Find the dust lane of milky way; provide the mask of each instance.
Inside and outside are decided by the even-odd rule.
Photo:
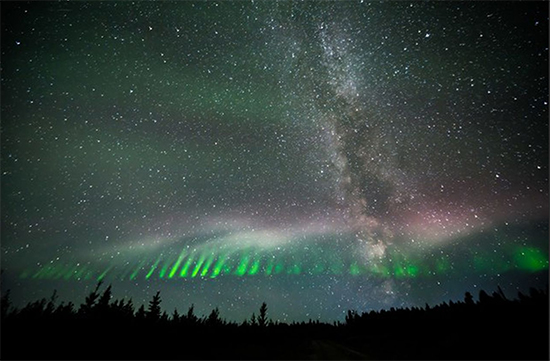
[[[150,2],[4,3],[2,9],[2,292],[11,287],[14,300],[21,304],[58,290],[61,299],[79,303],[99,279],[112,284],[115,297],[132,297],[135,304],[145,303],[160,289],[165,310],[184,310],[193,303],[200,314],[219,306],[223,317],[241,321],[268,300],[271,318],[282,320],[341,320],[348,309],[364,310],[426,304],[462,298],[465,291],[502,289],[512,298],[520,290],[548,285],[548,7],[547,3],[399,2]]]

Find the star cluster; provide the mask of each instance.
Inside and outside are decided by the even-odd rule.
[[[62,297],[79,300],[97,280],[109,280],[121,294],[143,303],[160,288],[166,309],[185,308],[192,303],[203,313],[216,306],[231,319],[243,319],[265,300],[276,320],[341,319],[346,310],[415,305],[461,297],[465,291],[500,286],[512,294],[526,287],[547,285],[548,253],[548,4],[543,2],[513,3],[491,2],[208,2],[18,2],[2,4],[2,246],[3,290],[11,288],[21,303],[58,289]]]

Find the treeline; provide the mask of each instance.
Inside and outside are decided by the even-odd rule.
[[[498,359],[548,359],[548,291],[531,288],[528,294],[518,292],[517,298],[509,299],[500,288],[491,294],[481,290],[477,302],[471,293],[466,293],[463,301],[451,301],[432,306],[404,308],[365,312],[348,311],[344,322],[324,323],[317,321],[285,323],[271,320],[268,315],[268,305],[264,303],[247,319],[241,322],[229,321],[222,318],[217,307],[205,316],[196,316],[193,305],[185,312],[180,314],[176,309],[170,314],[162,310],[160,292],[156,293],[147,304],[136,307],[131,299],[113,299],[111,285],[101,289],[103,283],[99,283],[78,307],[72,303],[58,302],[56,291],[49,299],[43,298],[20,308],[11,306],[9,290],[1,299],[2,335],[2,359],[268,359]]]
[[[89,293],[82,304],[77,308],[73,302],[61,302],[57,304],[58,295],[56,289],[49,299],[44,298],[30,303],[20,309],[11,306],[10,289],[2,296],[1,303],[2,320],[11,322],[44,321],[52,322],[72,320],[102,322],[114,322],[118,323],[131,321],[137,323],[186,326],[192,327],[201,326],[231,326],[238,327],[253,326],[264,327],[276,324],[267,318],[267,306],[265,302],[260,306],[258,315],[252,312],[252,316],[241,323],[231,322],[221,318],[218,307],[214,309],[206,316],[198,317],[194,311],[194,305],[190,306],[186,313],[180,314],[176,308],[171,315],[161,309],[161,298],[159,290],[148,303],[147,307],[143,305],[136,309],[132,299],[113,299],[111,284],[100,292],[102,282],[98,282],[94,290]]]
[[[449,301],[431,307],[427,303],[423,309],[417,307],[366,312],[360,314],[349,310],[346,316],[346,327],[352,334],[361,335],[349,344],[358,349],[365,347],[365,340],[372,340],[367,346],[380,351],[381,358],[404,359],[493,359],[504,360],[549,359],[549,337],[548,288],[544,290],[530,289],[528,295],[518,291],[516,299],[509,299],[498,286],[498,290],[490,294],[483,290],[479,291],[479,300],[475,302],[472,293],[466,291],[464,301]]]

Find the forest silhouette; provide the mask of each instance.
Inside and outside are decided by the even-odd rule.
[[[515,299],[508,298],[500,288],[491,294],[481,290],[477,302],[470,292],[466,292],[463,301],[451,301],[432,306],[404,308],[365,312],[349,310],[343,322],[326,323],[317,321],[284,323],[270,320],[268,305],[264,302],[249,318],[240,323],[221,318],[217,307],[207,315],[197,317],[192,304],[185,313],[163,311],[161,293],[157,292],[149,302],[136,308],[131,299],[113,299],[111,286],[103,287],[101,281],[78,307],[71,302],[58,302],[56,291],[50,297],[31,302],[19,309],[11,304],[9,290],[1,298],[2,333],[1,359],[440,359],[549,359],[548,344],[548,290],[530,289],[528,294],[518,293]]]

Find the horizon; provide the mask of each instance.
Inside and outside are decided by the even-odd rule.
[[[375,313],[379,314],[384,312],[403,311],[427,311],[431,309],[455,305],[466,304],[466,297],[475,304],[482,302],[482,293],[490,297],[500,297],[504,300],[514,302],[520,302],[522,297],[533,297],[532,291],[541,292],[548,294],[548,284],[545,289],[530,287],[525,290],[518,291],[513,295],[506,294],[499,285],[495,290],[480,289],[475,292],[465,291],[462,299],[450,299],[432,304],[426,303],[422,305],[404,305],[397,307],[393,306],[386,308],[357,310],[348,308],[344,313],[344,319],[325,320],[309,318],[287,319],[282,320],[273,317],[269,303],[264,301],[255,310],[250,310],[249,315],[241,320],[224,317],[226,311],[216,306],[207,312],[197,313],[196,304],[191,304],[186,308],[175,308],[171,310],[167,309],[163,306],[163,296],[161,291],[157,291],[156,296],[160,296],[159,301],[160,312],[159,316],[166,314],[168,320],[173,320],[175,310],[180,316],[185,315],[192,307],[194,316],[204,320],[217,309],[220,321],[236,324],[250,323],[253,317],[257,317],[260,312],[260,308],[265,302],[267,313],[267,321],[276,324],[296,324],[306,322],[318,322],[329,325],[343,325],[351,313],[360,316]],[[29,301],[25,304],[15,305],[12,298],[12,290],[8,289],[3,295],[9,303],[6,314],[16,314],[32,303],[44,300],[52,304],[54,308],[72,303],[72,310],[75,314],[82,311],[82,307],[86,302],[83,298],[81,303],[63,299],[60,296],[56,288],[49,297],[37,298]],[[125,304],[132,303],[134,317],[140,308],[147,312],[154,297],[143,303],[135,303],[132,298],[116,297],[116,291],[111,283],[105,284],[103,280],[97,282],[87,296],[93,291],[97,291],[99,297],[109,288],[111,296],[108,301],[111,306],[121,301]]]

